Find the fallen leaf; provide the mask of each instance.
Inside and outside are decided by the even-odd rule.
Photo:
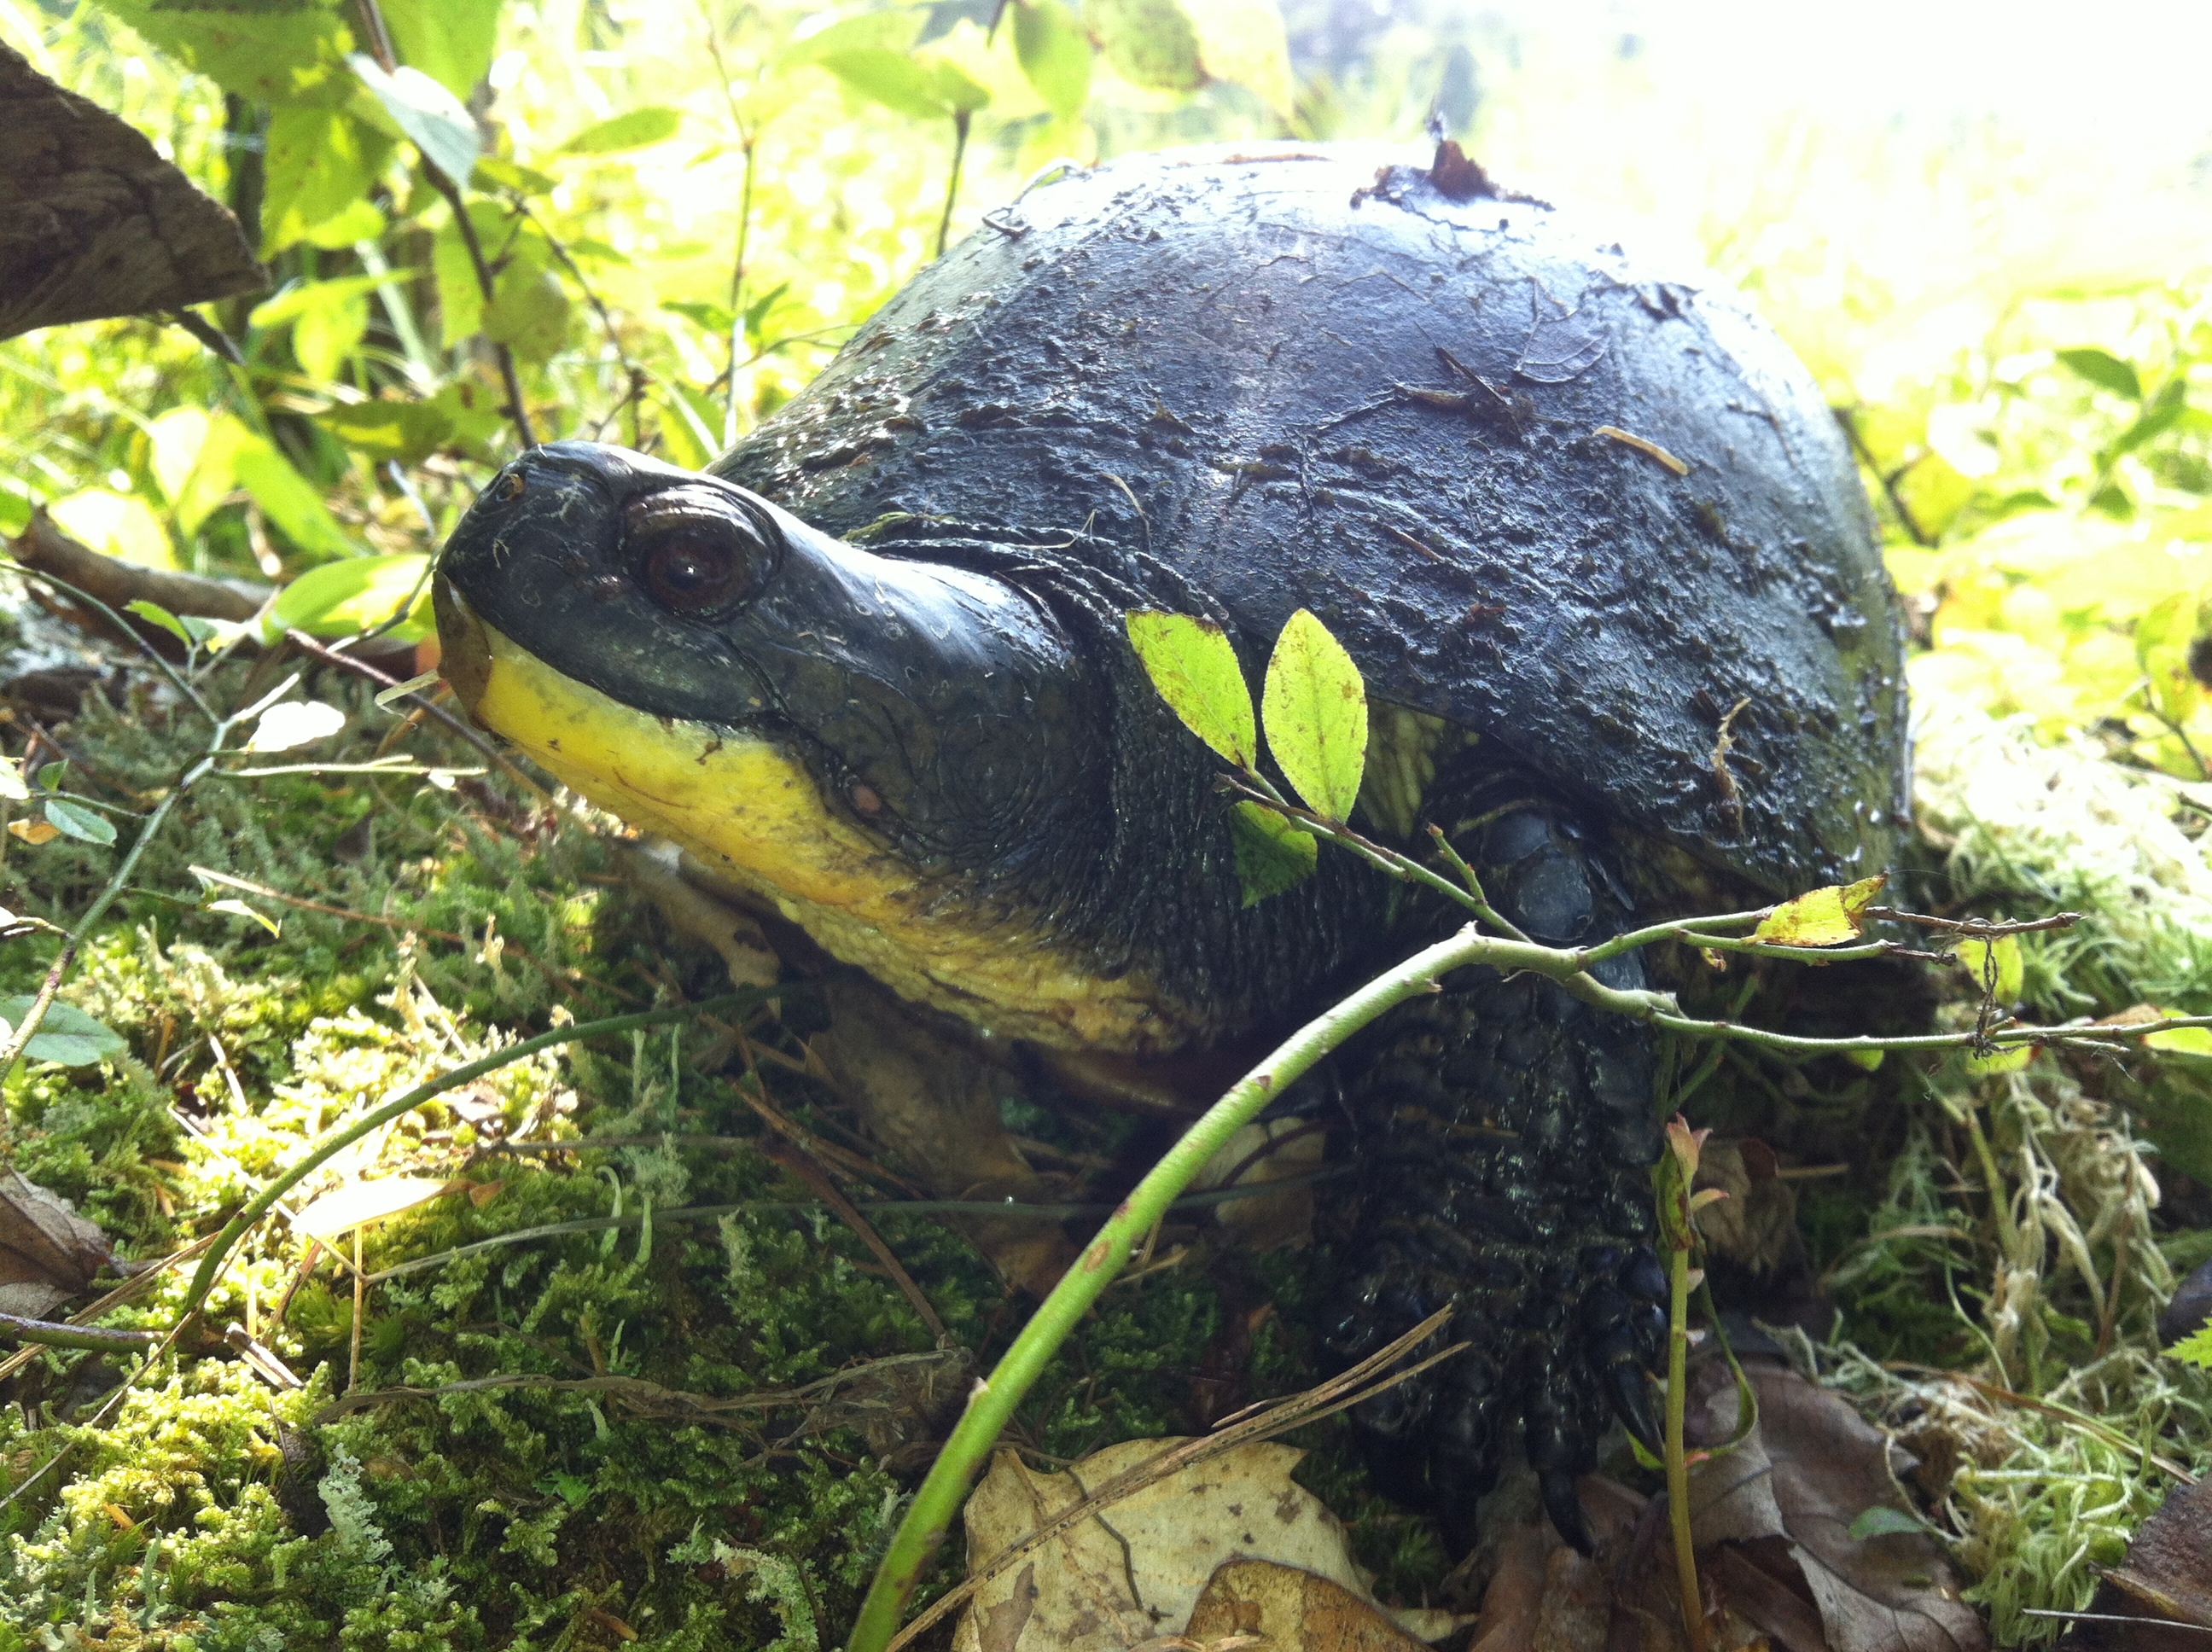
[[[1698,1208],[1694,1218],[1699,1233],[1716,1256],[1764,1276],[1776,1272],[1798,1251],[1796,1197],[1790,1184],[1773,1175],[1773,1153],[1756,1140],[1708,1140],[1700,1155],[1695,1186],[1698,1189],[1725,1191],[1727,1197]]]
[[[1192,1611],[1182,1635],[1186,1641],[1203,1646],[1255,1634],[1272,1652],[1421,1652],[1425,1644],[1398,1627],[1369,1600],[1337,1583],[1311,1572],[1265,1560],[1240,1559],[1225,1562],[1212,1575]]]
[[[82,1292],[110,1259],[110,1247],[100,1228],[77,1214],[66,1200],[9,1169],[0,1179],[0,1312],[36,1319],[57,1304]]]
[[[2174,1486],[2158,1511],[2136,1530],[2125,1564],[2107,1573],[2087,1611],[2128,1622],[2078,1621],[2059,1643],[2065,1652],[2198,1652],[2212,1643],[2212,1480]]]
[[[1758,1425],[1739,1448],[1698,1463],[1692,1473],[1692,1529],[1700,1550],[1729,1543],[1793,1600],[1801,1596],[1759,1561],[1787,1555],[1818,1613],[1829,1652],[1985,1652],[1988,1639],[1978,1613],[1960,1600],[1958,1582],[1940,1545],[1923,1531],[1893,1529],[1860,1540],[1852,1532],[1876,1508],[1896,1509],[1895,1480],[1912,1467],[1901,1449],[1838,1397],[1770,1360],[1745,1362],[1759,1404]],[[1725,1440],[1735,1430],[1738,1400],[1726,1366],[1713,1361],[1702,1370],[1692,1399],[1701,1442]],[[1731,1604],[1782,1645],[1801,1632],[1773,1593],[1747,1587]],[[1733,1560],[1728,1570],[1742,1584],[1749,1580]]]
[[[350,1183],[314,1200],[292,1219],[295,1229],[308,1236],[326,1242],[357,1227],[365,1227],[418,1206],[450,1192],[469,1188],[473,1184],[434,1178],[397,1176]]]
[[[1350,1556],[1342,1527],[1316,1497],[1289,1478],[1303,1451],[1279,1444],[1255,1442],[1181,1470],[1109,1503],[1044,1542],[975,1590],[954,1635],[955,1652],[1115,1652],[1148,1640],[1180,1635],[1216,1573],[1231,1561],[1264,1560],[1313,1576],[1374,1610],[1364,1579]],[[1012,1452],[1000,1452],[965,1509],[968,1552],[983,1567],[1092,1491],[1183,1441],[1137,1440],[1109,1448],[1053,1474],[1032,1472]],[[1440,1638],[1464,1621],[1446,1613],[1422,1612],[1399,1627]]]

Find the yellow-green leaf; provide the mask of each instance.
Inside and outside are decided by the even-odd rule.
[[[264,638],[272,641],[294,627],[319,636],[346,636],[382,626],[404,608],[406,616],[391,633],[403,641],[419,641],[432,629],[427,577],[428,557],[414,552],[382,556],[349,558],[310,569],[283,589],[264,624]]]
[[[2173,1029],[2146,1035],[2142,1041],[2144,1047],[2165,1052],[2197,1056],[2212,1056],[2212,1029],[2191,1027]]]
[[[2203,1368],[2212,1369],[2212,1320],[2164,1351],[2166,1356]]]
[[[1012,18],[1016,58],[1032,87],[1056,115],[1067,119],[1079,114],[1087,100],[1092,64],[1092,47],[1079,23],[1060,0],[1017,0]]]
[[[1844,1052],[1844,1057],[1854,1065],[1869,1072],[1878,1071],[1884,1064],[1887,1052],[1880,1049],[1850,1050]]]
[[[2005,934],[1989,940],[1968,938],[1959,942],[1954,954],[1977,987],[1987,990],[2001,1005],[2016,1002],[2022,990],[2024,973],[2021,946],[2017,934]]]
[[[1780,905],[1758,925],[1752,938],[1754,941],[1793,946],[1821,947],[1856,940],[1863,932],[1864,912],[1887,884],[1886,873],[1844,886],[1831,886],[1817,890]]]
[[[1987,1055],[1968,1054],[1965,1060],[1966,1069],[1972,1075],[1980,1077],[2021,1070],[2030,1064],[2037,1052],[2037,1046],[2023,1043],[2019,1045],[2001,1048]]]
[[[1219,625],[1200,617],[1139,610],[1126,616],[1129,638],[1152,683],[1184,725],[1218,755],[1242,768],[1251,768],[1256,758],[1257,741],[1253,701],[1233,648]]]
[[[1261,704],[1269,750],[1300,797],[1317,813],[1338,822],[1346,818],[1358,798],[1368,739],[1368,716],[1364,683],[1355,663],[1318,618],[1302,608],[1292,614],[1278,639],[1266,676]]]
[[[1233,852],[1245,908],[1297,885],[1314,872],[1317,863],[1317,840],[1272,809],[1250,801],[1237,803],[1231,816]]]

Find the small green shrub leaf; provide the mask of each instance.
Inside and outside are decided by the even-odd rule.
[[[1838,944],[1857,939],[1863,932],[1864,912],[1887,884],[1886,873],[1844,886],[1831,886],[1817,890],[1778,906],[1760,922],[1751,937],[1754,941],[1792,946],[1817,947]]]
[[[2168,1357],[2205,1369],[2212,1369],[2212,1320],[2164,1351]]]
[[[1068,119],[1079,115],[1087,100],[1092,65],[1092,51],[1087,37],[1061,0],[1017,0],[1013,13],[1013,37],[1017,59],[1030,84],[1055,115]]]
[[[2038,1048],[2033,1044],[2023,1044],[2001,1048],[1985,1055],[1967,1054],[1963,1065],[1968,1073],[1975,1077],[1986,1077],[2024,1069],[2033,1061]]]
[[[1131,84],[1149,90],[1182,93],[1195,92],[1209,78],[1201,61],[1199,39],[1188,13],[1177,0],[1091,0],[1085,18],[1111,69]]]
[[[1864,1509],[1852,1522],[1848,1534],[1855,1541],[1864,1541],[1871,1538],[1889,1535],[1917,1535],[1925,1532],[1925,1526],[1908,1513],[1883,1505],[1875,1505]]]
[[[125,610],[169,633],[188,647],[193,646],[213,635],[218,629],[214,622],[199,616],[180,617],[146,598],[137,598],[126,604]],[[7,795],[3,787],[0,787],[0,796]]]
[[[1255,802],[1239,802],[1230,814],[1233,852],[1245,908],[1295,886],[1314,872],[1317,863],[1317,840],[1274,811]]]
[[[1969,938],[1959,941],[1954,956],[1978,987],[1986,988],[1999,1004],[2012,1004],[2021,997],[2024,979],[2022,950],[2018,935],[2008,934],[1988,940]]]
[[[348,63],[392,119],[437,170],[457,185],[465,185],[472,176],[482,146],[474,118],[453,91],[421,70],[404,64],[390,72],[368,56],[356,53],[349,56]]]
[[[629,151],[658,144],[675,136],[682,127],[682,116],[677,109],[663,106],[648,106],[629,111],[597,124],[576,134],[562,145],[559,153],[573,155],[605,155]]]
[[[1292,614],[1278,639],[1266,676],[1261,704],[1269,750],[1297,793],[1314,811],[1336,822],[1346,818],[1356,802],[1363,774],[1369,731],[1364,687],[1356,664],[1317,617],[1302,608]]]
[[[100,1022],[64,1001],[52,1002],[24,1053],[28,1059],[70,1066],[82,1066],[124,1054],[129,1048],[126,1040]],[[4,1021],[10,1032],[22,1022],[35,1000],[28,994],[0,999],[0,1021]]]
[[[418,552],[354,558],[312,568],[284,587],[264,623],[264,641],[273,641],[294,627],[317,636],[343,637],[383,625],[405,607],[406,615],[391,633],[404,641],[418,641],[429,634],[431,620],[425,574],[429,559]]]
[[[1245,769],[1253,767],[1257,751],[1255,718],[1250,695],[1232,646],[1219,625],[1200,617],[1140,610],[1126,616],[1131,642],[1155,688],[1185,726],[1219,756]]]
[[[2142,397],[2142,388],[2136,367],[2104,349],[2094,348],[2078,348],[2056,351],[2057,359],[2080,377],[2100,388],[2139,402]]]
[[[57,829],[69,837],[102,847],[112,846],[118,838],[115,828],[106,817],[86,807],[64,799],[50,798],[44,802],[43,811],[46,821]]]

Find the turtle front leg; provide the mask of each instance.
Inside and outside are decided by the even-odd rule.
[[[1364,1357],[1447,1303],[1457,1311],[1441,1339],[1471,1343],[1467,1351],[1354,1409],[1371,1466],[1393,1495],[1436,1510],[1455,1544],[1472,1546],[1476,1502],[1496,1484],[1504,1455],[1516,1435],[1560,1535],[1586,1553],[1591,1546],[1576,1490],[1613,1416],[1656,1452],[1660,1433],[1645,1374],[1664,1370],[1667,1282],[1657,1256],[1649,1171],[1662,1139],[1653,1110],[1654,1036],[1648,1028],[1583,1005],[1546,980],[1471,969],[1449,981],[1443,993],[1403,1006],[1377,1028],[1352,1096],[1360,1206],[1355,1241],[1325,1323],[1332,1351],[1346,1364]],[[1465,790],[1450,834],[1500,913],[1540,942],[1569,945],[1619,932],[1634,919],[1626,889],[1565,809],[1523,798],[1484,807],[1499,791],[1496,781]],[[1632,956],[1600,968],[1601,977],[1624,989],[1646,985],[1641,963]],[[1457,922],[1441,904],[1421,921]]]

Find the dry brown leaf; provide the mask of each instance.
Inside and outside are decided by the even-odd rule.
[[[1894,1479],[1910,1467],[1902,1450],[1838,1397],[1769,1360],[1747,1362],[1760,1411],[1758,1428],[1738,1449],[1697,1465],[1691,1481],[1693,1528],[1700,1550],[1733,1542],[1754,1563],[1787,1555],[1802,1580],[1802,1596],[1814,1603],[1830,1652],[1984,1652],[1989,1642],[1978,1615],[1959,1599],[1958,1582],[1941,1546],[1925,1533],[1891,1533],[1856,1540],[1852,1524],[1869,1508],[1899,1506]],[[1705,1440],[1723,1441],[1735,1430],[1736,1397],[1733,1379],[1717,1362],[1705,1369],[1692,1397]],[[1785,1645],[1784,1632],[1802,1632],[1785,1614],[1765,1622],[1761,1612],[1780,1606],[1780,1596],[1747,1586],[1734,1606]],[[1754,1567],[1774,1582],[1775,1564]]]
[[[1315,1497],[1289,1478],[1303,1451],[1279,1444],[1255,1442],[1189,1467],[1112,1503],[1040,1546],[1019,1569],[990,1579],[971,1598],[954,1636],[955,1652],[1118,1652],[1150,1639],[1180,1634],[1217,1570],[1234,1559],[1265,1559],[1310,1574],[1371,1605],[1364,1581],[1349,1555],[1341,1526]],[[1109,1448],[1054,1474],[1031,1472],[1012,1452],[1001,1452],[966,1506],[968,1551],[979,1564],[994,1557],[1106,1482],[1182,1442],[1140,1439]],[[1448,1633],[1460,1621],[1443,1613],[1422,1613],[1409,1627],[1435,1637]]]
[[[2106,1576],[2088,1610],[2099,1619],[2129,1620],[2119,1622],[2086,1619],[2074,1624],[2060,1644],[2068,1652],[2202,1652],[2212,1643],[2212,1481],[2174,1486],[2160,1508],[2136,1532],[2125,1563]]]
[[[53,841],[61,835],[59,829],[43,819],[26,818],[9,822],[7,829],[10,835],[32,847],[39,847]]]
[[[1307,1571],[1264,1560],[1243,1559],[1226,1562],[1215,1571],[1190,1614],[1183,1638],[1201,1646],[1214,1646],[1240,1636],[1257,1636],[1272,1652],[1423,1652],[1424,1643],[1396,1626],[1369,1601],[1336,1582]]]
[[[97,1226],[76,1214],[66,1200],[9,1169],[0,1178],[0,1312],[36,1319],[60,1303],[83,1291],[110,1259],[110,1245]]]
[[[1723,1190],[1729,1197],[1699,1208],[1694,1219],[1701,1236],[1716,1255],[1760,1275],[1772,1273],[1790,1260],[1796,1247],[1796,1200],[1790,1184],[1775,1176],[1773,1152],[1756,1139],[1708,1139],[1700,1152],[1695,1187]]]

